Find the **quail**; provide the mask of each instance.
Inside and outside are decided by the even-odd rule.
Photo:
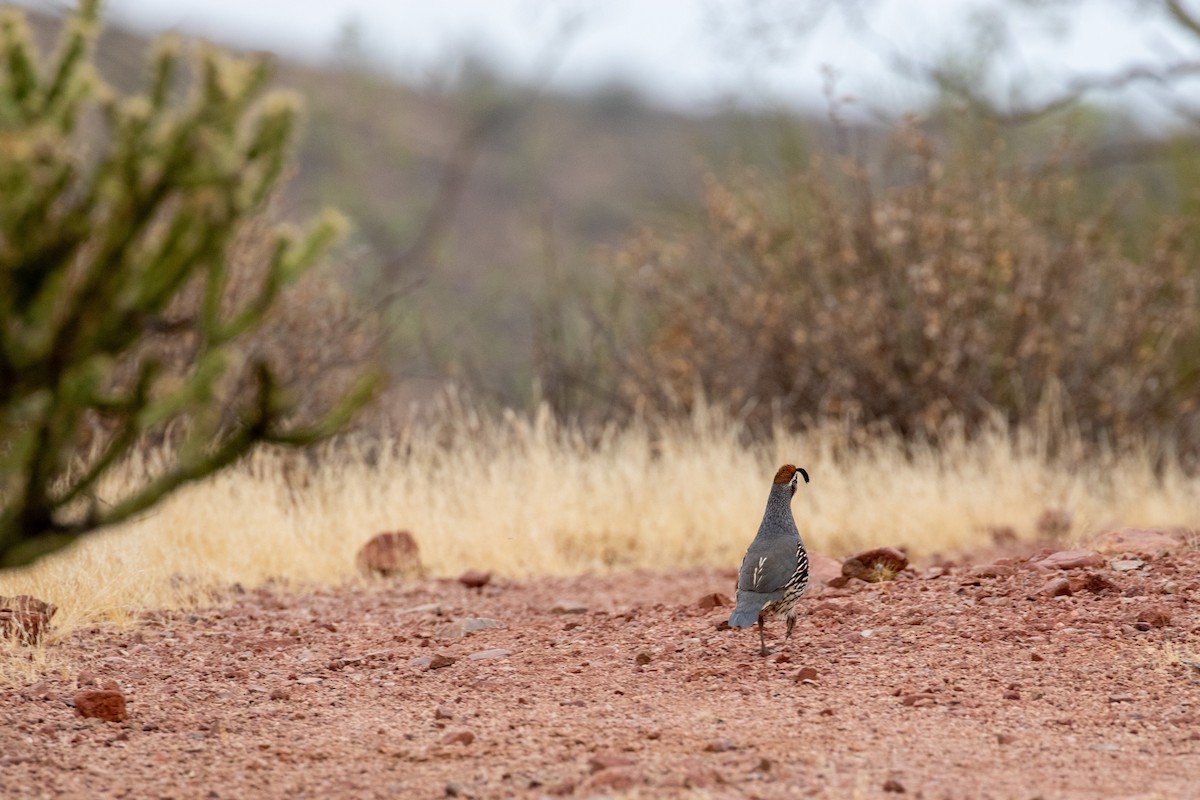
[[[796,622],[795,603],[805,590],[809,579],[809,560],[791,511],[791,503],[801,476],[806,484],[810,478],[804,469],[786,463],[779,468],[774,478],[761,524],[743,559],[738,576],[736,607],[727,622],[731,628],[749,627],[757,623],[760,639],[760,652],[764,657],[770,653],[765,643],[764,616],[786,616],[786,641],[792,634]]]

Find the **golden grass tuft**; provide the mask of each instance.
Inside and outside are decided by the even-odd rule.
[[[803,537],[816,552],[840,556],[868,546],[900,545],[914,557],[987,543],[989,526],[1009,525],[1022,537],[1034,537],[1036,520],[1045,508],[1067,509],[1073,517],[1075,539],[1118,525],[1200,524],[1200,485],[1169,462],[1156,475],[1153,451],[1048,457],[1043,436],[991,430],[971,440],[948,433],[936,448],[908,445],[888,436],[852,446],[848,430],[831,424],[804,434],[778,431],[766,445],[746,446],[739,427],[721,414],[701,410],[687,421],[657,427],[642,423],[591,434],[559,423],[549,413],[485,415],[462,409],[387,439],[386,444],[355,439],[328,446],[311,461],[294,453],[258,452],[236,467],[180,492],[134,523],[97,534],[71,549],[23,569],[0,572],[0,595],[30,594],[59,605],[56,627],[60,633],[102,619],[119,621],[140,608],[198,605],[235,582],[251,588],[273,578],[295,585],[328,585],[357,580],[353,556],[366,539],[383,530],[407,529],[414,534],[429,572],[444,577],[472,567],[515,577],[629,569],[668,570],[736,565],[756,529],[775,469],[783,462],[805,466],[813,481],[798,490],[792,505]],[[129,464],[103,488],[113,498],[154,464]]]

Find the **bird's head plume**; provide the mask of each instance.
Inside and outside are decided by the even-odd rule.
[[[785,464],[778,469],[773,481],[773,485],[788,485],[793,496],[797,488],[801,476],[806,484],[810,481],[807,471],[802,468],[798,468],[791,464]]]

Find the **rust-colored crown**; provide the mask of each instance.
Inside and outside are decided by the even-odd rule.
[[[796,466],[789,464],[785,464],[778,469],[773,481],[774,485],[781,485],[789,483],[797,470]]]

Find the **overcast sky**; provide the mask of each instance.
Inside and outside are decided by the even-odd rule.
[[[914,84],[893,79],[886,53],[928,62],[951,49],[971,53],[970,19],[1001,9],[1015,47],[999,78],[1021,84],[1032,94],[1053,92],[1065,77],[1082,71],[1105,72],[1123,64],[1169,59],[1174,52],[1192,45],[1164,26],[1137,0],[1078,0],[1070,14],[1052,18],[1028,12],[1029,2],[993,0],[865,0],[862,18],[830,13],[812,35],[799,40],[782,24],[799,9],[819,7],[822,0],[609,0],[593,2],[537,0],[107,0],[111,17],[143,31],[175,30],[316,61],[330,57],[340,33],[349,22],[358,25],[364,46],[379,64],[409,80],[423,80],[470,52],[481,53],[515,78],[545,78],[547,63],[556,65],[550,83],[565,89],[586,88],[617,79],[635,86],[655,100],[679,107],[698,109],[731,98],[747,102],[821,103],[824,66],[839,73],[838,91],[860,97],[875,106],[897,108],[921,100]],[[769,23],[752,36],[745,33],[756,8]],[[27,5],[62,6],[62,0],[24,0]],[[857,5],[846,0],[828,0],[835,6]]]

